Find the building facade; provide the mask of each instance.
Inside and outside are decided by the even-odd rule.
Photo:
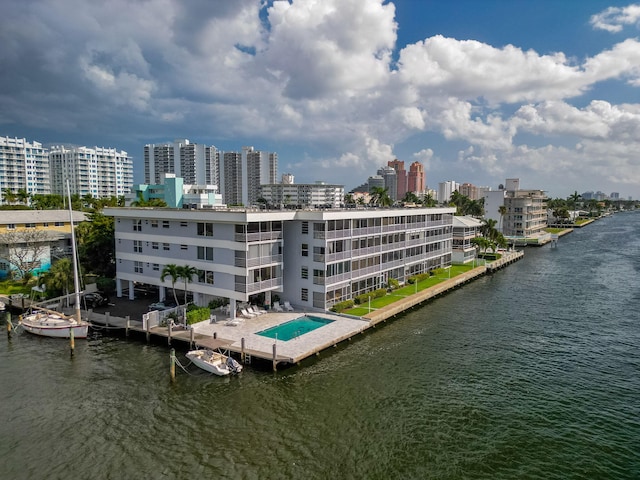
[[[344,202],[344,186],[318,182],[311,184],[284,183],[276,184],[263,184],[260,188],[260,196],[265,202],[267,206],[286,208],[302,209],[307,208],[338,208],[342,206]]]
[[[454,216],[453,223],[452,264],[468,264],[475,261],[477,252],[475,246],[471,241],[479,235],[483,222],[471,216]]]
[[[242,152],[226,152],[221,156],[220,171],[220,190],[225,204],[251,206],[256,205],[261,195],[260,188],[261,184],[277,184],[278,157],[276,153],[259,151],[250,146],[242,147]]]
[[[166,288],[171,286],[169,279],[160,280],[162,270],[169,264],[194,266],[198,271],[197,278],[193,278],[188,288],[197,304],[206,306],[211,299],[228,298],[234,313],[238,302],[262,302],[269,306],[274,294],[304,309],[327,310],[340,301],[386,286],[392,277],[403,284],[410,276],[452,264],[451,257],[454,208],[441,208],[341,210],[303,210],[263,211],[256,209],[194,210],[122,208],[106,208],[104,213],[115,217],[117,293],[121,297],[127,292],[132,299],[136,282],[160,287],[160,300],[166,297]]]
[[[48,151],[38,142],[29,142],[23,138],[0,137],[0,192],[10,191],[14,193],[23,190],[32,195],[51,193],[50,169]],[[3,195],[0,204],[8,204]]]
[[[503,234],[507,237],[518,237],[531,238],[545,233],[544,230],[547,226],[546,193],[541,190],[524,190],[510,191],[505,191],[504,203],[506,210],[503,220]]]
[[[408,181],[407,178],[407,172],[405,169],[404,162],[397,159],[388,162],[388,166],[394,169],[396,173],[397,182],[396,191],[397,196],[396,200],[402,200],[405,196],[407,192]]]
[[[376,173],[384,179],[384,187],[387,191],[387,194],[392,201],[395,202],[398,200],[397,187],[397,175],[395,170],[391,167],[387,166],[388,167],[381,167]]]
[[[186,139],[177,139],[172,142],[157,144],[147,144],[144,148],[144,178],[145,184],[161,184],[163,174],[168,173],[184,179],[186,184],[213,185],[219,185],[219,165],[221,152],[214,146],[193,143]]]
[[[426,176],[425,172],[424,167],[421,163],[416,161],[410,165],[410,169],[408,174],[407,185],[407,190],[416,194],[417,195],[422,195],[425,191],[427,187],[426,180]]]
[[[12,273],[17,273],[21,270],[27,269],[35,274],[49,270],[51,263],[58,259],[71,256],[71,224],[68,210],[6,210],[0,212],[0,278],[5,278]],[[74,226],[86,220],[86,215],[82,212],[73,212]]]
[[[129,193],[133,184],[133,167],[132,160],[125,151],[119,151],[114,148],[107,148],[99,147],[89,148],[84,146],[77,147],[53,146],[49,153],[49,157],[51,172],[51,193],[66,196],[67,192],[66,183],[68,179],[71,193],[82,196],[89,195],[95,198],[108,198],[114,196],[122,196]]]
[[[156,199],[164,201],[168,208],[216,208],[223,207],[222,197],[218,192],[218,187],[215,185],[193,185],[185,184],[183,179],[172,174],[163,174],[163,183],[155,185],[139,184],[133,186],[130,193],[126,197],[126,204],[130,205],[141,200],[145,202]]]

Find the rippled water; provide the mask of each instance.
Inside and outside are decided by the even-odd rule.
[[[21,334],[0,340],[0,479],[11,479],[144,479],[202,478],[291,479],[430,479],[486,478],[491,479],[640,479],[640,214],[618,214],[561,238],[558,248],[527,248],[524,259],[491,276],[485,277],[323,355],[316,361],[276,373],[249,368],[235,378],[220,378],[193,371],[189,375],[179,370],[176,384],[169,383],[168,348],[98,334],[86,342],[77,342],[75,356],[71,360],[66,342]]]

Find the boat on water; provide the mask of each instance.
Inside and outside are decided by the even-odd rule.
[[[33,310],[29,313],[20,317],[20,324],[27,332],[42,336],[60,338],[70,338],[73,333],[73,338],[87,338],[89,322],[82,320],[80,308],[80,288],[77,257],[77,252],[69,183],[67,180],[67,189],[71,234],[71,238],[73,261],[72,260],[75,292],[75,314],[72,316],[67,316],[61,313],[55,311],[42,308]]]
[[[230,356],[208,349],[199,349],[195,350],[192,350],[186,353],[186,357],[193,363],[200,368],[215,375],[222,376],[239,373],[242,371],[242,366],[234,359]]]
[[[30,313],[20,317],[20,324],[24,330],[30,333],[43,336],[58,338],[69,338],[72,331],[74,338],[87,338],[89,323],[85,321],[78,322],[76,318],[66,316],[57,312],[46,310],[35,310]]]

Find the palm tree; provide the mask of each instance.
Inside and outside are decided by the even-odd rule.
[[[393,204],[393,200],[389,197],[387,188],[383,187],[373,186],[370,191],[371,195],[370,199],[370,203],[376,205],[386,207],[384,206],[389,206]]]
[[[194,266],[185,265],[178,267],[179,277],[184,279],[184,304],[187,305],[187,284],[191,282],[193,276],[198,274],[198,270]]]
[[[436,201],[432,196],[431,194],[426,194],[424,197],[422,202],[424,207],[432,207],[436,206],[437,202]]]
[[[178,301],[175,289],[175,284],[179,278],[181,278],[181,267],[174,264],[168,264],[162,270],[160,279],[163,283],[167,276],[171,277],[171,281],[173,294],[176,305],[178,304]]]
[[[21,204],[26,205],[29,203],[29,200],[31,196],[27,191],[25,188],[20,188],[22,189],[19,189],[16,195],[17,199]]]
[[[505,205],[500,205],[498,209],[498,213],[500,214],[500,226],[499,228],[500,232],[503,232],[503,218],[506,214],[507,213],[507,209]]]
[[[577,191],[573,191],[575,192],[571,195],[570,195],[568,199],[572,208],[572,210],[576,211],[577,202],[581,199],[581,195],[578,194]]]
[[[6,203],[11,204],[15,203],[17,200],[17,195],[10,188],[6,188],[2,190],[2,195]]]
[[[420,203],[420,201],[417,195],[413,192],[406,192],[406,193],[402,200],[405,203],[411,203],[415,204]]]

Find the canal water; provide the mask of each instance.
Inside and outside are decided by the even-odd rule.
[[[19,334],[0,339],[0,479],[382,479],[639,479],[640,469],[640,214],[621,212],[561,238],[558,247],[527,248],[523,260],[480,279],[324,354],[308,364],[275,373],[248,367],[239,377],[221,378],[190,370],[189,375],[179,370],[176,383],[169,382],[169,352],[165,345],[146,345],[142,339],[128,340],[95,333],[88,341],[77,341],[75,357],[70,358],[67,342]]]

